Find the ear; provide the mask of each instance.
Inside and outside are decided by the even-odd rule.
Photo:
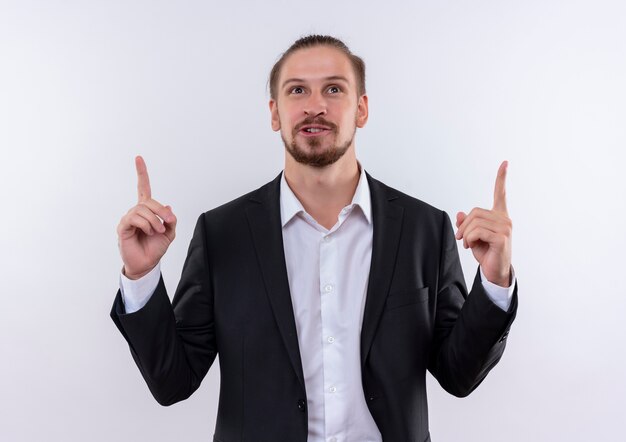
[[[368,99],[367,95],[363,95],[359,98],[357,110],[356,127],[360,128],[364,127],[368,119]]]
[[[270,98],[269,105],[271,116],[271,127],[273,131],[279,131],[280,129],[280,120],[278,112],[277,100],[271,99]]]

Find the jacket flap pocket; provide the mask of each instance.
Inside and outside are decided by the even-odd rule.
[[[407,292],[403,292],[396,294],[392,294],[388,297],[386,302],[385,309],[390,309],[421,302],[424,302],[428,300],[429,288],[427,287],[417,289]]]

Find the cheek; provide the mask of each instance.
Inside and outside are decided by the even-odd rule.
[[[344,128],[348,128],[352,129],[352,127],[356,126],[358,115],[358,110],[354,107],[350,107],[343,110],[342,119],[342,125]]]
[[[342,117],[342,121],[353,121],[355,116],[358,112],[358,108],[357,103],[350,102],[348,103],[343,103],[337,110]]]
[[[280,122],[280,124],[283,130],[288,129],[290,129],[294,120],[289,108],[281,108],[278,113],[278,117]]]

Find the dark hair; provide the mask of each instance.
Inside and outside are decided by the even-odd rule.
[[[308,35],[297,40],[285,51],[274,65],[270,73],[269,82],[270,97],[276,100],[278,76],[286,58],[297,50],[321,46],[329,46],[337,49],[344,53],[349,59],[352,65],[357,83],[357,92],[359,96],[365,94],[365,63],[360,57],[353,54],[344,42],[334,37],[326,35]]]

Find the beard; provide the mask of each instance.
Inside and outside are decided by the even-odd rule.
[[[342,144],[335,144],[326,149],[321,149],[322,141],[316,137],[308,138],[303,141],[308,147],[304,148],[296,142],[296,136],[301,127],[305,125],[318,124],[329,127],[335,138],[336,143],[338,130],[337,125],[318,117],[316,118],[306,119],[295,127],[292,132],[292,138],[291,143],[287,141],[281,132],[281,135],[285,148],[294,159],[298,163],[318,168],[329,166],[339,160],[347,151],[353,142],[356,126],[349,140]]]

